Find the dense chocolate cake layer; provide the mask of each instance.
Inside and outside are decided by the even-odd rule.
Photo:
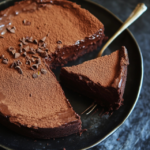
[[[62,83],[75,91],[76,91],[84,95],[93,99],[94,100],[103,107],[105,107],[111,111],[118,109],[122,104],[123,100],[123,95],[126,81],[127,71],[127,67],[129,63],[127,51],[125,47],[122,47],[121,49],[114,52],[110,55],[97,58],[93,60],[87,61],[82,64],[75,66],[62,68],[61,72],[60,77]]]
[[[47,53],[45,56],[50,67],[51,68],[56,68],[56,66],[62,66],[69,61],[74,60],[86,53],[89,52],[87,49],[92,46],[91,51],[96,50],[97,46],[101,44],[105,37],[104,32],[104,27],[102,23],[94,16],[88,11],[82,8],[78,5],[74,3],[65,0],[39,1],[33,0],[35,1],[27,0],[29,1],[24,1],[1,12],[1,22],[3,25],[0,31],[3,36],[4,33],[4,38],[1,38],[0,51],[3,49],[7,49],[8,45],[12,46],[16,48],[18,43],[16,41],[23,37],[32,37],[35,39],[39,40],[44,37],[46,37]],[[12,34],[14,29],[10,30],[11,28],[6,30],[6,26],[7,28],[10,23],[11,27],[15,27],[15,34]],[[6,31],[10,31],[6,33]]]

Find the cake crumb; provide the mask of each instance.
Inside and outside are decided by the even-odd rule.
[[[80,131],[79,134],[81,136],[83,132],[87,131],[87,129],[84,129]]]

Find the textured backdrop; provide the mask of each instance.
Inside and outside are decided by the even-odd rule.
[[[90,0],[97,3],[103,6],[108,9],[112,12],[123,21],[127,20],[126,19],[130,14],[138,3],[144,2],[147,5],[148,9],[138,20],[129,27],[129,29],[132,33],[137,41],[141,49],[143,55],[144,63],[144,79],[141,93],[137,104],[135,108],[130,116],[125,122],[117,131],[104,141],[97,146],[89,150],[150,150],[150,86],[150,33],[150,0],[143,0],[145,1],[139,0]]]

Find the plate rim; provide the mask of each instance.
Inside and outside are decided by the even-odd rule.
[[[142,87],[143,82],[144,70],[143,58],[142,54],[141,49],[138,44],[134,36],[128,28],[126,30],[130,35],[134,41],[136,46],[137,46],[138,51],[140,55],[141,63],[140,67],[141,69],[141,75],[140,84],[138,90],[138,95],[137,93],[136,99],[132,107],[127,115],[119,125],[115,127],[115,128],[102,138],[95,143],[90,146],[83,148],[80,150],[85,150],[93,147],[97,145],[103,141],[111,135],[116,131],[118,131],[116,130],[120,128],[118,127],[122,127],[121,126],[131,114],[135,107],[137,102],[138,102],[139,97]],[[109,10],[103,6],[102,5],[95,3],[97,2],[93,2],[90,0],[83,0],[89,3],[91,3],[99,7],[104,10],[110,14],[117,20],[122,24],[123,24],[123,20],[122,22],[121,19],[120,19],[113,13]],[[14,1],[12,0],[7,0],[3,1],[3,0],[0,3],[0,5],[5,3],[7,2]],[[11,149],[10,148],[0,144],[0,147],[5,148],[8,150],[13,150]]]

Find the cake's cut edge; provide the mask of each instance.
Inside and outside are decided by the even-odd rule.
[[[66,86],[74,90],[75,91],[80,93],[96,101],[100,106],[105,107],[108,109],[106,110],[112,111],[118,109],[123,103],[123,96],[126,82],[127,72],[127,66],[129,65],[129,61],[127,51],[126,49],[123,45],[120,50],[113,52],[112,54],[97,58],[93,60],[87,61],[82,64],[76,66],[70,67],[65,67],[61,69],[61,72],[60,76],[61,82]],[[103,76],[104,79],[105,80],[101,79],[101,75],[103,75],[103,72],[107,76],[111,75],[113,77],[109,77],[109,80],[105,79],[105,76]],[[109,68],[104,68],[106,67],[101,65],[104,64]]]

